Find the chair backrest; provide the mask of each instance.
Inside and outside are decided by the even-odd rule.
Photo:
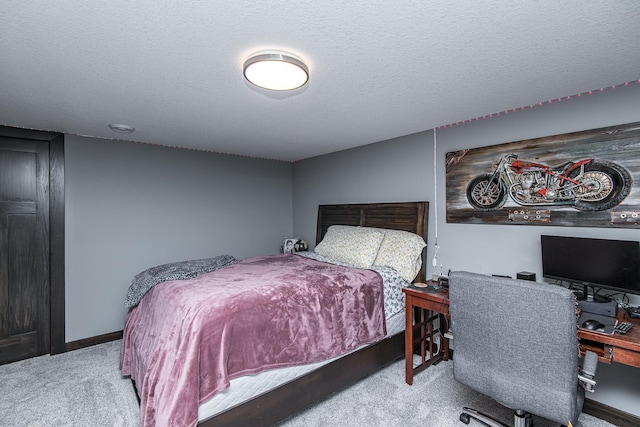
[[[491,397],[503,405],[513,409],[520,409],[565,424],[569,421],[575,423],[582,407],[583,396],[578,389],[578,365],[579,361],[575,296],[568,289],[548,284],[490,276],[466,272],[451,272],[449,288],[451,322],[454,353],[453,361],[455,378],[475,390]]]

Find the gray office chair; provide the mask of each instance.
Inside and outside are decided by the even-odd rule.
[[[514,425],[518,427],[532,425],[531,413],[567,425],[579,426],[578,418],[583,406],[585,388],[593,390],[597,356],[591,352],[585,357],[584,368],[579,380],[579,355],[575,296],[568,289],[548,284],[462,272],[452,272],[449,277],[450,309],[454,353],[453,360],[454,376],[456,380],[514,410]],[[506,426],[493,417],[464,407],[460,419],[468,424],[471,417],[489,426]]]

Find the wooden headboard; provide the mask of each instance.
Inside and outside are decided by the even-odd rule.
[[[428,221],[428,202],[422,201],[420,202],[383,203],[355,204],[327,205],[319,205],[318,214],[316,244],[320,243],[330,225],[346,225],[372,227],[401,230],[415,233],[423,237],[427,243]],[[425,281],[427,247],[422,254],[423,261],[421,270],[416,280]]]

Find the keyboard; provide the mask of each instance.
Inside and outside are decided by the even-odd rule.
[[[614,328],[614,333],[619,334],[626,334],[633,326],[633,324],[629,322],[623,322],[618,322]]]

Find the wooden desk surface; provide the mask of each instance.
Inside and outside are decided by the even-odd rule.
[[[618,321],[625,321],[635,324],[626,334],[604,334],[592,331],[582,329],[578,329],[578,337],[581,342],[585,344],[585,348],[595,350],[589,346],[589,343],[597,343],[609,347],[604,349],[608,353],[602,355],[601,361],[621,363],[640,368],[640,319],[633,319],[629,317],[624,309],[618,309],[616,317]]]
[[[600,360],[605,363],[616,362],[640,368],[640,319],[631,319],[623,309],[618,309],[616,317],[618,321],[630,322],[634,325],[625,335],[615,334],[609,335],[587,330],[579,329],[577,334],[581,344],[585,349],[594,351],[600,356]],[[442,288],[436,292],[431,292],[411,286],[402,289],[413,305],[442,313],[449,317],[449,296],[448,289]]]

